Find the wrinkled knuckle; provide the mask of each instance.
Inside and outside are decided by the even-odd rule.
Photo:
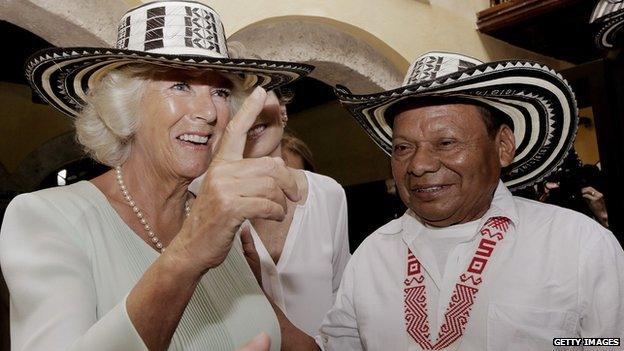
[[[238,123],[233,119],[226,125],[225,132],[227,134],[233,134],[237,132],[238,130]]]
[[[263,203],[262,207],[262,211],[263,215],[268,216],[272,214],[273,212],[273,203],[269,200],[264,200]]]
[[[277,183],[274,178],[270,177],[266,177],[265,180],[265,192],[267,195],[272,193],[277,187]]]
[[[279,185],[276,179],[271,177],[270,179],[269,177],[270,185],[271,189],[275,190],[279,190]]]
[[[274,158],[270,157],[266,156],[268,157],[264,157],[264,161],[268,170],[271,171],[275,171],[278,167],[277,163],[275,162]]]
[[[274,157],[273,160],[274,161],[276,166],[279,167],[286,167],[285,161],[280,157]]]
[[[245,100],[240,106],[240,107],[237,113],[236,112],[236,117],[243,116],[247,115],[249,113],[250,109],[250,104],[248,100]]]
[[[264,156],[259,160],[262,165],[262,169],[263,168],[267,171],[272,171],[274,166],[274,164],[270,157],[266,156]]]

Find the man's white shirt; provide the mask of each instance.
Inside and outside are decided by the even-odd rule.
[[[479,227],[491,216],[505,216],[511,220],[512,228],[498,245],[487,267],[463,336],[448,349],[470,350],[552,350],[554,337],[624,337],[624,252],[613,234],[588,217],[573,211],[513,196],[501,182],[498,186],[491,206],[480,222]],[[403,282],[405,278],[408,245],[423,266],[428,298],[428,312],[442,318],[459,275],[465,270],[475,251],[478,231],[467,240],[459,242],[449,253],[444,270],[440,272],[435,256],[427,244],[424,226],[408,211],[404,216],[388,223],[369,236],[358,248],[347,265],[334,305],[324,319],[317,342],[327,351],[340,350],[422,350],[406,331],[404,313]],[[430,325],[431,342],[435,342],[439,331]]]

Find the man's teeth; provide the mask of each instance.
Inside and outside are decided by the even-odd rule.
[[[442,189],[442,186],[432,186],[434,187],[421,188],[417,188],[416,191],[419,192],[434,192]]]
[[[184,134],[180,136],[179,137],[180,140],[187,141],[200,144],[206,144],[208,141],[209,137],[207,136],[203,136],[191,134]]]
[[[259,124],[248,131],[248,136],[252,137],[257,135],[259,134],[266,129],[266,125],[264,124]]]

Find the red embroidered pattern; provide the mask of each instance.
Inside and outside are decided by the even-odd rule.
[[[462,336],[470,316],[470,312],[479,290],[478,286],[483,280],[481,276],[494,250],[497,243],[503,239],[509,227],[510,220],[505,217],[492,217],[487,221],[479,232],[482,236],[474,255],[465,272],[459,276],[459,280],[456,284],[444,316],[444,320],[434,344],[431,340],[428,319],[426,292],[420,262],[408,248],[407,270],[404,282],[404,309],[407,332],[420,346],[424,350],[440,350],[451,345]]]

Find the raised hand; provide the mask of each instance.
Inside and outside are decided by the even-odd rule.
[[[588,186],[581,189],[582,196],[586,201],[591,210],[596,218],[603,226],[608,228],[608,216],[604,196],[601,192],[590,186]]]
[[[229,251],[236,233],[244,220],[258,218],[281,220],[286,216],[287,198],[295,202],[299,201],[299,193],[296,182],[281,158],[266,157],[257,159],[243,159],[243,153],[248,132],[265,104],[266,98],[266,91],[258,86],[245,101],[239,111],[228,124],[217,148],[211,164],[206,172],[189,217],[185,222],[181,231],[170,245],[167,251],[172,251],[181,256],[182,262],[190,265],[203,272],[222,263]]]

